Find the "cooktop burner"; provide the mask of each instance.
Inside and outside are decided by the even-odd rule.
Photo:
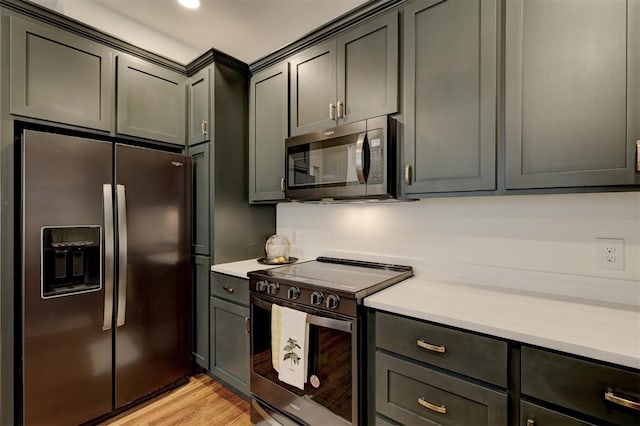
[[[307,261],[266,270],[253,271],[249,273],[251,292],[286,301],[339,312],[350,315],[355,315],[355,304],[362,304],[362,299],[367,296],[412,276],[414,270],[409,266],[395,265],[371,262],[323,257],[319,257],[315,260]]]

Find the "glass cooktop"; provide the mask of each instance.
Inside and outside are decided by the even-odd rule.
[[[253,271],[259,275],[274,281],[281,279],[293,281],[302,285],[327,288],[346,293],[352,293],[354,297],[360,298],[412,276],[414,270],[409,266],[396,265],[323,257],[319,257],[315,260],[293,264],[267,270]]]

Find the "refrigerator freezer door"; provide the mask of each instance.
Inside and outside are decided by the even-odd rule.
[[[22,143],[22,181],[23,273],[22,292],[23,336],[23,374],[24,424],[79,424],[109,412],[112,407],[112,330],[104,330],[105,274],[104,254],[105,221],[114,220],[108,217],[103,218],[104,184],[112,184],[112,144],[80,138],[25,130]],[[55,288],[47,299],[43,297],[43,267],[46,250],[54,250],[61,262],[55,268],[64,269],[63,261],[75,243],[78,262],[83,248],[90,246],[87,235],[101,235],[99,261],[99,286],[94,285],[98,278],[92,278],[93,285],[85,290],[74,290],[73,286]],[[82,264],[70,260],[66,266],[73,265],[73,275],[66,274],[76,279],[84,269]],[[63,275],[60,270],[55,276],[58,282]],[[88,234],[82,230],[93,230]]]
[[[191,224],[190,203],[190,159],[181,155],[116,144],[116,182],[118,187],[116,205],[126,216],[126,228],[122,217],[118,217],[120,261],[118,267],[121,271],[126,263],[126,291],[120,278],[117,301],[127,300],[116,307],[118,321],[115,330],[115,406],[120,407],[186,376],[190,370],[191,341],[190,324],[191,289],[190,278],[190,228]],[[126,256],[123,255],[124,232],[126,232]]]

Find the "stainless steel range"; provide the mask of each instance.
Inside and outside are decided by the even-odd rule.
[[[323,257],[314,260],[267,270],[249,272],[251,299],[251,421],[257,424],[263,422],[285,424],[331,425],[362,424],[365,420],[363,399],[364,385],[364,327],[362,302],[365,297],[414,275],[412,267]],[[293,386],[280,380],[272,356],[272,312],[274,304],[306,313],[308,328],[308,349],[304,389]]]

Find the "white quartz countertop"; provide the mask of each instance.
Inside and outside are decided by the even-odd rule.
[[[280,266],[285,266],[283,265],[266,265],[257,262],[257,259],[248,259],[250,260],[245,260],[227,263],[212,265],[211,269],[212,271],[241,278],[248,279],[247,273],[251,271],[269,269]],[[301,258],[298,262],[303,261]]]
[[[365,298],[366,306],[415,318],[422,319],[573,354],[640,369],[640,308],[605,302],[593,302],[566,297],[534,293],[513,289],[466,284],[444,283],[421,276],[416,276]],[[278,265],[262,265],[255,259],[212,265],[211,271],[247,279],[247,272],[262,269],[269,269]]]
[[[517,341],[640,369],[640,311],[629,306],[581,301],[565,297],[540,295],[515,290],[460,284],[449,284],[434,282],[416,276],[366,298],[365,305],[377,309],[435,322]]]

